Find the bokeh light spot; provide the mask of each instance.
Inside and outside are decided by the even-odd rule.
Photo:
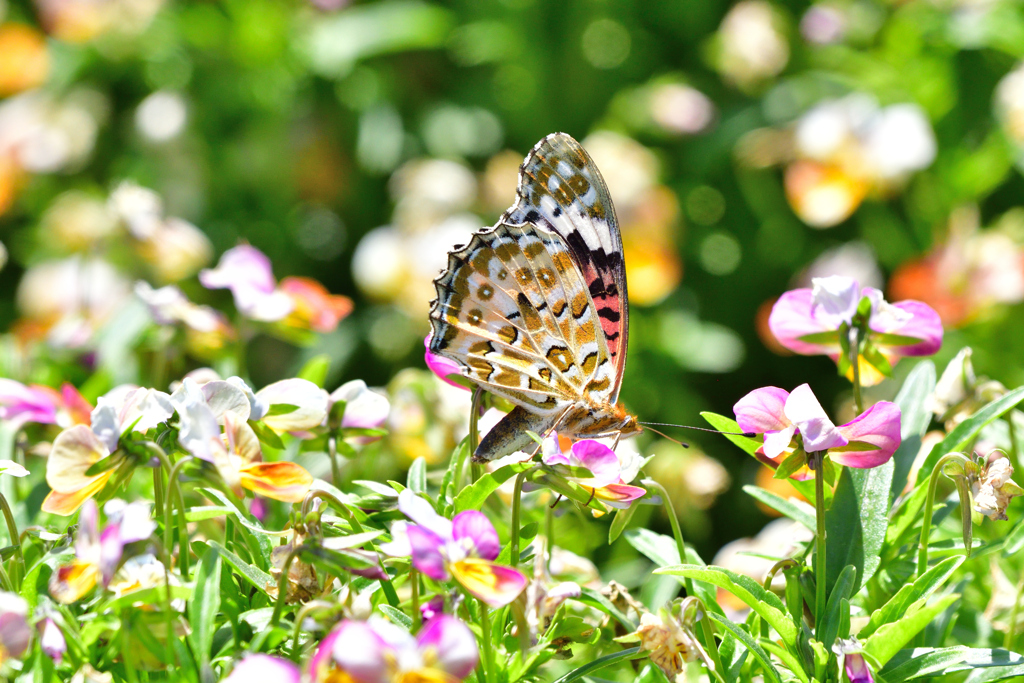
[[[714,275],[727,275],[735,271],[740,264],[742,253],[740,244],[736,238],[729,233],[718,231],[710,234],[702,242],[700,248],[700,261],[703,268],[708,272]]]
[[[585,30],[582,37],[582,49],[584,56],[594,67],[602,69],[609,69],[617,67],[623,63],[630,54],[631,42],[629,33],[623,25],[611,19],[604,18],[592,22]]]

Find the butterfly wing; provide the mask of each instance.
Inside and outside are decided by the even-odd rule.
[[[614,209],[606,184],[590,156],[576,140],[564,133],[556,133],[543,138],[529,154],[520,169],[517,202],[503,215],[502,222],[513,224],[532,223],[561,237],[580,271],[596,307],[608,351],[613,363],[612,386],[608,396],[612,404],[616,401],[624,370],[628,337],[628,301],[622,242]]]
[[[460,363],[465,375],[481,386],[538,415],[548,417],[549,427],[569,405],[587,396],[604,401],[612,388],[614,369],[587,286],[562,237],[532,224],[508,225],[500,222],[495,227],[476,232],[468,245],[449,254],[448,269],[434,282],[439,296],[431,308],[432,333],[430,350]]]

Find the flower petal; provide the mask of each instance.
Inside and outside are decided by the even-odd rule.
[[[207,404],[213,412],[218,421],[223,421],[225,413],[230,412],[243,421],[249,420],[251,412],[251,405],[250,400],[246,394],[236,383],[229,380],[213,380],[202,385],[201,390]]]
[[[75,602],[95,587],[99,573],[98,567],[92,563],[75,560],[69,564],[58,568],[51,577],[49,587],[51,596],[62,604],[69,604]]]
[[[785,414],[785,404],[790,393],[778,387],[770,386],[752,391],[739,400],[732,408],[741,431],[761,434],[772,431],[784,429],[791,424]]]
[[[570,453],[574,465],[585,467],[593,476],[585,479],[576,479],[580,485],[599,488],[619,481],[621,468],[620,463],[614,451],[606,445],[595,440],[586,439],[575,442],[572,446]]]
[[[437,513],[429,502],[417,495],[411,489],[404,489],[398,496],[398,509],[414,522],[438,537],[444,542],[453,539],[453,531],[452,522]]]
[[[646,494],[646,490],[641,487],[618,483],[614,483],[601,487],[595,489],[595,498],[603,501],[613,507],[624,509],[629,507],[629,503],[637,499],[642,497]]]
[[[224,680],[225,683],[248,683],[253,680],[262,683],[301,683],[301,672],[298,666],[289,660],[269,655],[247,653]]]
[[[345,411],[342,420],[342,427],[365,428],[377,428],[382,426],[387,420],[390,410],[390,404],[386,396],[369,389],[363,380],[354,380],[340,386],[330,397],[333,403],[339,400],[346,400]]]
[[[443,541],[429,531],[417,525],[409,525],[406,530],[411,550],[413,566],[427,576],[438,581],[443,581],[449,578],[445,560],[441,552]]]
[[[389,542],[378,544],[378,549],[391,557],[408,557],[412,555],[412,549],[408,535],[408,522],[402,520],[393,522],[390,532],[393,539]]]
[[[394,651],[375,630],[370,623],[350,620],[343,620],[335,630],[337,634],[331,653],[334,663],[357,683],[390,683],[392,677],[388,661],[394,661]]]
[[[784,293],[773,306],[768,322],[769,328],[781,345],[797,353],[807,355],[825,354],[838,349],[838,342],[833,344],[809,343],[800,339],[806,335],[832,331],[838,329],[815,317],[812,312],[812,289],[797,289]]]
[[[72,515],[84,502],[103,489],[113,470],[101,475],[89,484],[81,489],[68,493],[62,493],[55,491],[51,491],[44,500],[41,507],[42,511],[63,516]]]
[[[770,459],[774,461],[789,448],[797,429],[796,425],[791,425],[783,429],[765,433],[762,449],[765,455]]]
[[[901,442],[901,413],[899,407],[890,402],[883,401],[875,404],[852,421],[837,428],[849,443],[849,449],[855,449],[857,443],[865,443],[875,446],[876,450],[829,450],[830,457],[836,463],[857,468],[869,468],[883,464],[889,460]]]
[[[313,481],[312,475],[299,464],[283,461],[281,462],[262,462],[245,465],[239,469],[241,486],[256,493],[275,500],[292,503],[301,502],[309,491]]]
[[[429,333],[424,341],[426,349],[425,356],[425,361],[428,368],[438,377],[442,380],[451,385],[464,390],[469,388],[448,378],[452,376],[462,376],[462,369],[459,364],[449,359],[433,353],[430,350],[431,335]]]
[[[901,356],[923,356],[935,354],[941,347],[944,332],[941,320],[937,312],[921,301],[906,300],[891,305],[891,308],[905,312],[910,316],[901,316],[899,320],[890,325],[887,319],[876,323],[876,315],[872,315],[870,326],[873,331],[915,338],[921,340],[918,344],[890,347]]]
[[[786,401],[785,408],[785,413],[788,419],[797,426],[803,438],[805,450],[809,453],[846,445],[847,441],[836,429],[807,384],[795,388]]]
[[[294,431],[312,429],[321,425],[327,414],[328,397],[322,389],[312,382],[299,378],[292,378],[273,383],[255,394],[256,399],[267,404],[271,409],[263,418],[264,423],[278,432]],[[293,411],[276,415],[272,414],[274,405],[288,405],[297,407]]]
[[[455,579],[469,592],[493,608],[505,606],[514,600],[520,594],[527,584],[527,578],[516,569],[496,564],[490,561],[477,558],[467,558],[449,566]]]
[[[812,279],[812,315],[830,329],[838,329],[842,323],[851,323],[861,298],[860,286],[854,278],[838,275]]]
[[[459,541],[463,539],[469,539],[475,548],[477,556],[488,560],[493,560],[500,554],[501,544],[497,533],[492,523],[483,513],[475,510],[466,510],[456,515],[452,521],[454,540]]]
[[[476,640],[471,630],[460,620],[451,616],[440,614],[427,622],[417,635],[416,640],[421,651],[429,649],[437,657],[436,662],[428,663],[461,680],[467,677],[477,666],[479,659],[479,652]]]
[[[109,456],[110,452],[107,447],[87,425],[77,425],[61,432],[54,440],[50,454],[47,460],[46,479],[52,490],[64,493],[73,493],[95,482],[98,476],[89,476],[84,473],[98,461]]]

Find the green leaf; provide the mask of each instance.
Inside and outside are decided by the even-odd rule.
[[[962,527],[962,537],[967,556],[969,559],[972,551],[973,527],[971,497],[971,493],[970,484],[965,476],[957,476],[953,478],[959,496]]]
[[[744,628],[725,617],[716,613],[710,613],[710,617],[720,624],[740,641],[754,656],[761,666],[766,679],[775,683],[781,683],[780,675],[773,665],[770,658],[752,637]]]
[[[936,384],[936,371],[934,363],[930,360],[923,360],[916,365],[904,382],[894,401],[901,411],[901,444],[893,456],[894,468],[889,499],[891,503],[903,491],[914,460],[920,449],[921,441],[933,417],[928,402]]]
[[[785,516],[801,524],[812,531],[816,531],[816,523],[813,513],[795,503],[793,499],[785,499],[770,491],[753,485],[747,485],[743,487],[743,491],[765,505],[779,512]]]
[[[807,455],[803,448],[798,448],[781,462],[773,475],[773,478],[781,480],[787,479],[805,466],[808,462]]]
[[[413,626],[413,620],[401,610],[386,604],[381,604],[376,607],[393,623],[407,630],[411,630]]]
[[[1016,555],[1024,546],[1024,521],[1022,519],[1006,537],[1004,543],[1004,547],[1002,553],[1004,557],[1008,557]]]
[[[798,337],[797,339],[806,343],[824,345],[835,344],[839,344],[839,334],[838,330],[834,330],[824,332],[812,333]]]
[[[889,681],[905,681],[921,677],[972,669],[985,669],[1012,666],[1021,670],[1017,674],[1024,673],[1024,656],[1002,649],[978,649],[960,646],[939,649],[923,648],[900,650],[878,674]],[[969,680],[997,680],[1002,677],[998,669],[993,669],[994,678],[986,677],[976,679],[972,676]]]
[[[298,372],[296,377],[307,380],[324,389],[326,379],[331,365],[331,356],[327,354],[320,354],[309,359]]]
[[[322,541],[322,545],[328,549],[338,551],[346,549],[357,548],[373,540],[383,534],[383,530],[379,529],[343,536],[327,537]]]
[[[248,424],[253,430],[260,442],[273,449],[280,450],[284,450],[284,444],[279,435],[263,422],[249,419]]]
[[[85,476],[96,476],[115,468],[123,462],[125,457],[123,453],[119,451],[115,451],[115,453],[96,462],[85,471]]]
[[[892,366],[888,359],[870,340],[862,346],[861,353],[862,357],[871,365],[886,377],[892,377]]]
[[[407,488],[418,494],[425,494],[427,490],[426,461],[424,457],[420,456],[414,460],[409,469],[407,476]]]
[[[920,344],[923,340],[915,337],[890,333],[878,333],[872,332],[871,337],[873,341],[879,344],[889,346],[910,346]]]
[[[470,486],[463,489],[456,497],[454,503],[454,512],[458,513],[467,510],[479,510],[488,497],[506,481],[512,477],[533,467],[534,463],[529,461],[520,463],[514,463],[501,467],[493,472],[485,474]]]
[[[705,411],[700,413],[703,418],[716,429],[721,432],[738,433],[742,431],[734,420],[717,414],[712,412]],[[754,455],[763,444],[762,440],[735,434],[723,434],[728,440],[739,447],[750,455]]]
[[[962,451],[970,441],[974,439],[984,427],[1002,416],[1013,408],[1024,399],[1024,387],[1019,387],[985,405],[970,417],[955,427],[946,437],[943,441],[933,447],[919,471],[917,477],[918,484],[927,480],[939,459],[947,453]]]
[[[224,560],[229,564],[249,583],[254,587],[269,597],[268,586],[276,586],[271,575],[258,568],[243,561],[236,555],[215,541],[210,541],[209,545],[219,551]]]
[[[798,628],[790,618],[783,602],[776,594],[767,590],[754,580],[719,567],[708,567],[696,565],[680,565],[672,567],[659,568],[653,573],[683,576],[698,581],[705,582],[728,591],[748,605],[772,627],[776,630],[788,648],[795,651],[797,646]]]
[[[633,647],[611,654],[596,659],[572,671],[558,679],[553,683],[571,683],[588,676],[594,672],[616,663],[637,659],[647,655],[640,652],[640,647]]]
[[[611,544],[619,537],[629,523],[639,505],[634,504],[624,509],[620,509],[616,511],[609,529],[608,543]]]
[[[195,580],[195,591],[189,606],[189,618],[192,631],[189,637],[193,651],[197,654],[204,679],[212,676],[212,669],[208,677],[206,672],[210,665],[210,661],[213,636],[216,630],[216,619],[220,606],[220,591],[221,559],[218,549],[211,546],[203,556],[197,569]]]
[[[817,638],[829,651],[840,633],[842,624],[842,609],[845,603],[846,609],[846,617],[849,617],[849,600],[853,594],[857,570],[853,565],[847,565],[840,574],[826,603],[824,623],[815,629]]]
[[[897,621],[883,625],[863,643],[864,650],[880,664],[884,665],[904,646],[908,643],[934,619],[961,596],[952,594],[940,598],[928,605],[923,605],[924,598],[911,606],[906,615]]]
[[[236,510],[230,506],[219,505],[217,506],[196,506],[187,510],[185,514],[186,521],[191,522],[201,521],[214,518],[221,517],[226,515],[235,514]]]
[[[167,595],[167,588],[161,584],[121,594],[102,604],[102,609],[113,611],[129,607],[137,603],[148,605],[163,605]],[[171,600],[187,600],[193,595],[193,589],[189,586],[179,586],[171,585]]]
[[[961,554],[944,560],[932,567],[911,584],[903,585],[897,593],[880,608],[873,612],[868,622],[858,634],[859,638],[863,639],[872,635],[883,625],[894,622],[902,618],[915,603],[930,596],[933,592],[943,585],[961,564],[966,560]]]
[[[887,531],[889,502],[893,464],[891,460],[877,467],[865,469],[843,468],[835,493],[832,504],[825,517],[827,546],[826,561],[826,587],[833,586],[846,565],[852,565],[858,569],[853,592],[874,575],[880,565],[880,553]]]
[[[580,596],[573,600],[592,607],[607,614],[616,620],[625,630],[632,631],[636,629],[636,624],[632,622],[629,618],[610,602],[606,597],[590,588],[583,587]]]

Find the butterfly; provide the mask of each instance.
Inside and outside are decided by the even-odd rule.
[[[515,408],[488,432],[474,452],[474,461],[487,461],[536,446],[527,431],[543,434],[553,431],[577,438],[634,435],[642,430],[636,419],[617,401],[624,370],[628,335],[628,298],[621,237],[608,188],[590,156],[576,140],[562,132],[541,139],[520,166],[516,201],[494,226],[475,231],[469,243],[450,252],[447,267],[434,282],[438,298],[432,302],[430,351],[459,363],[463,374],[476,385],[515,404]]]

